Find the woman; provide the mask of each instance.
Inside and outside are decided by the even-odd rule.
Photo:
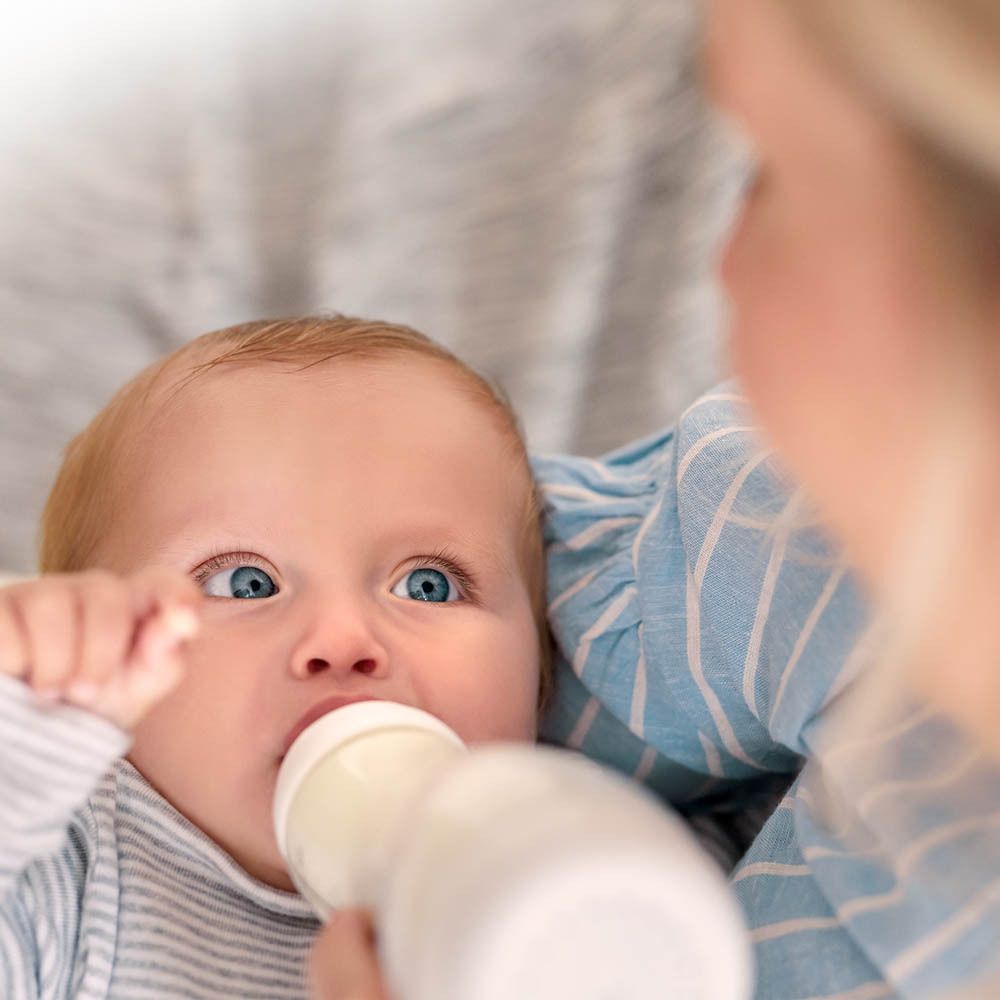
[[[730,342],[736,370],[764,436],[845,552],[876,607],[871,661],[834,646],[837,626],[846,641],[862,628],[834,571],[807,601],[794,573],[818,564],[798,495],[758,482],[753,500],[770,521],[768,546],[739,544],[734,532],[753,523],[753,510],[734,508],[763,465],[740,455],[745,427],[717,401],[694,407],[675,433],[621,454],[589,479],[584,464],[540,464],[551,500],[553,541],[600,517],[637,522],[567,561],[552,548],[552,595],[567,595],[589,569],[650,597],[649,576],[680,552],[678,585],[659,579],[665,609],[681,601],[685,682],[702,702],[669,715],[689,694],[666,670],[670,632],[641,599],[637,625],[619,626],[609,651],[637,649],[636,664],[589,673],[581,647],[600,644],[588,614],[610,597],[558,601],[552,620],[563,654],[576,666],[560,697],[594,697],[658,751],[698,771],[699,761],[676,750],[686,720],[705,750],[703,772],[721,781],[791,767],[788,754],[810,760],[733,877],[757,950],[759,999],[1000,996],[1000,617],[994,608],[1000,591],[1000,96],[1000,6],[983,0],[712,0],[707,20],[706,77],[714,99],[750,139],[759,170],[723,257],[722,276],[733,306]],[[317,996],[383,997],[365,918],[347,913],[322,935],[313,954]],[[656,503],[637,498],[631,515],[601,499],[602,482],[624,470],[619,485],[639,479],[656,485]],[[566,480],[595,495],[589,509],[570,508]],[[603,677],[634,673],[623,690],[604,685]],[[691,501],[691,477],[699,477],[699,504]],[[589,739],[584,749],[600,755],[600,739]],[[711,647],[711,629],[728,641]]]

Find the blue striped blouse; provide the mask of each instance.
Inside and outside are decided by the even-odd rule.
[[[792,785],[731,877],[755,945],[759,1000],[927,997],[978,982],[969,996],[1000,996],[1000,776],[939,717],[898,696],[852,744],[831,721],[871,677],[879,646],[857,585],[756,437],[735,386],[726,385],[698,400],[674,427],[598,460],[539,456],[534,464],[546,501],[550,617],[559,650],[557,694],[543,729],[547,740],[575,747],[641,779],[686,812],[728,801],[747,801],[777,775]]]

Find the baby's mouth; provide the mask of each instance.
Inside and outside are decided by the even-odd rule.
[[[321,700],[308,709],[293,726],[286,736],[282,744],[278,762],[283,761],[292,745],[301,733],[311,724],[326,715],[346,705],[365,701],[380,700],[371,695],[355,695],[351,696],[339,695]]]

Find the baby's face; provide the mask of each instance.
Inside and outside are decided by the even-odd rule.
[[[182,390],[143,441],[144,457],[128,496],[128,510],[101,551],[100,563],[123,571],[156,564],[191,573],[206,593],[202,630],[191,646],[188,673],[176,691],[138,725],[130,758],[151,784],[256,877],[283,888],[292,888],[271,832],[270,809],[278,768],[292,733],[304,718],[349,699],[371,697],[417,706],[443,719],[468,742],[534,739],[540,658],[529,590],[519,555],[528,480],[491,412],[467,396],[454,373],[432,359],[407,356],[375,362],[346,361],[291,375],[271,366],[219,369]]]

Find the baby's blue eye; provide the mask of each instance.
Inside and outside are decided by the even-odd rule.
[[[277,586],[267,572],[255,566],[239,566],[215,573],[203,582],[203,590],[207,595],[228,598],[249,599],[270,597],[277,593]]]
[[[427,602],[445,602],[457,600],[460,595],[457,589],[443,572],[429,567],[422,567],[410,572],[393,588],[392,593],[396,596]]]

